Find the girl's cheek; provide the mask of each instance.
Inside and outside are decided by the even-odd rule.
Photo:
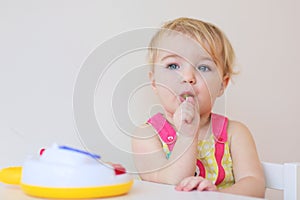
[[[208,82],[207,89],[208,93],[209,91],[210,97],[212,100],[212,101],[216,98],[217,98],[218,95],[221,87],[221,83],[213,83],[209,84]]]
[[[165,72],[167,73],[161,73],[157,74],[156,79],[155,78],[156,82],[156,83],[167,86],[171,88],[172,88],[178,84],[179,84],[181,79],[179,74],[177,73],[169,73]]]

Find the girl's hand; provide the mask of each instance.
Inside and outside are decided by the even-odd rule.
[[[199,124],[200,120],[200,116],[197,110],[194,99],[193,97],[186,97],[185,101],[182,102],[175,112],[173,116],[173,118],[174,124],[177,130],[182,134],[186,136],[194,136],[198,131]]]
[[[190,191],[194,190],[201,191],[218,191],[216,186],[210,181],[199,176],[192,176],[190,177],[185,178],[174,188],[178,191]]]

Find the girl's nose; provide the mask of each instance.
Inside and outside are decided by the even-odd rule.
[[[184,83],[195,84],[196,82],[194,67],[190,66],[191,67],[188,67],[184,70],[183,75],[183,81]]]

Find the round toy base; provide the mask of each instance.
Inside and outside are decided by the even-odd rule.
[[[28,185],[22,183],[21,186],[23,191],[27,194],[31,196],[45,198],[64,198],[64,199],[68,198],[72,199],[87,198],[98,198],[114,196],[122,195],[128,193],[131,188],[133,184],[133,180],[129,181],[129,182],[121,184],[95,187],[77,188],[56,188],[44,187]]]

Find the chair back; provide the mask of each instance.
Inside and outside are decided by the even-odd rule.
[[[266,182],[266,187],[270,189],[282,190],[284,194],[284,200],[300,200],[300,163],[287,163],[281,164],[265,162],[261,162],[264,170]]]

